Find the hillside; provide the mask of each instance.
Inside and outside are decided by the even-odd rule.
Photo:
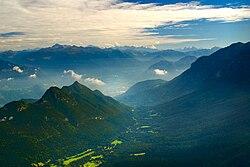
[[[187,55],[200,57],[203,56],[208,56],[217,51],[221,48],[218,47],[214,47],[210,49],[200,49],[189,51],[187,51],[183,52],[187,54]]]
[[[73,85],[61,88],[53,87],[49,88],[41,99],[34,103],[30,103],[23,101],[17,101],[9,103],[0,109],[0,126],[1,130],[0,135],[0,143],[1,165],[8,166],[15,166],[20,165],[25,166],[29,165],[33,162],[42,161],[46,161],[52,158],[59,158],[63,156],[78,152],[80,150],[86,149],[97,145],[97,143],[104,144],[113,140],[116,135],[120,134],[131,124],[132,120],[130,114],[131,109],[108,97],[97,91],[93,91],[77,82],[76,81]]]
[[[136,133],[133,136],[134,140],[129,143],[146,155],[139,158],[128,158],[119,161],[113,166],[137,166],[141,167],[160,166],[175,166],[179,167],[184,166],[203,166],[207,167],[220,166],[249,166],[250,162],[248,157],[250,153],[250,115],[249,111],[250,105],[250,89],[249,84],[234,85],[228,84],[218,84],[217,87],[196,91],[189,94],[157,106],[139,108],[136,116],[138,125],[141,132],[140,134]],[[133,149],[129,149],[122,146],[120,154]]]
[[[143,97],[148,95],[145,95],[145,92],[150,92],[151,89],[152,91],[168,82],[160,79],[157,79],[153,80],[148,80],[140,82],[137,83],[128,89],[125,94],[122,94],[115,97],[115,99],[124,103],[126,103],[132,106],[137,106],[135,105],[145,103],[145,104],[149,103],[152,103],[152,101],[147,101],[152,99],[148,98],[143,98]]]
[[[150,58],[152,59],[151,61],[156,63],[157,62],[162,61],[160,60],[176,61],[183,57],[188,56],[188,55],[182,52],[177,51],[173,50],[161,50],[163,51],[159,51],[145,54],[144,57]]]
[[[147,105],[151,105],[160,104],[188,94],[200,89],[205,88],[212,87],[219,83],[229,83],[234,84],[249,83],[250,79],[250,72],[249,74],[250,66],[249,56],[250,50],[250,42],[245,44],[241,43],[236,43],[229,46],[225,48],[221,49],[209,56],[205,56],[200,58],[192,64],[190,68],[184,72],[179,76],[168,82],[164,84],[159,87],[153,89],[149,89],[142,92],[136,97],[130,97],[125,94],[121,95],[120,101],[128,104]],[[138,100],[136,101],[132,99]]]
[[[177,61],[173,62],[165,60],[163,60],[154,64],[150,66],[148,70],[153,70],[158,69],[165,70],[169,72],[175,72],[181,70],[185,70],[189,68],[190,68],[191,64],[197,60],[198,59],[194,56],[187,56],[182,58]]]
[[[148,85],[148,89],[146,92],[144,87],[137,87],[129,90],[128,99],[121,99],[132,105],[145,104],[145,107],[138,107],[137,120],[141,130],[142,135],[135,135],[136,143],[143,143],[145,147],[138,147],[142,152],[147,153],[142,158],[134,159],[127,159],[121,162],[114,163],[117,166],[141,166],[146,167],[155,166],[204,166],[208,167],[217,166],[249,166],[250,142],[250,116],[249,112],[250,104],[249,55],[249,44],[236,43],[219,51],[211,56],[201,58],[196,61],[189,70],[185,71],[182,75],[173,80],[154,88],[154,84]],[[138,85],[146,85],[147,81],[138,83]],[[179,86],[183,86],[182,91],[189,91],[188,93],[180,91]],[[156,104],[160,105],[150,106],[146,104]],[[130,100],[135,98],[135,101]],[[137,145],[132,142],[131,144]]]

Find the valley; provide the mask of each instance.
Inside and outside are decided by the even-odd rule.
[[[46,166],[54,167],[73,166],[93,167],[102,166],[117,166],[121,167],[138,166],[146,167],[155,166],[194,166],[227,166],[234,165],[245,166],[249,164],[248,156],[250,152],[249,144],[250,134],[250,119],[249,115],[250,101],[249,73],[245,72],[249,70],[249,44],[235,43],[208,56],[199,58],[192,64],[190,68],[172,80],[151,79],[137,83],[124,93],[114,98],[104,95],[101,91],[88,88],[78,81],[68,86],[59,87],[53,86],[46,90],[42,97],[35,99],[25,99],[8,103],[0,109],[0,156],[0,166],[31,166],[35,167]],[[236,48],[238,52],[231,52]],[[237,65],[233,62],[237,60]],[[219,66],[216,64],[224,64]]]

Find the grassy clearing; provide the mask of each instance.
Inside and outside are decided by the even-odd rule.
[[[95,152],[90,149],[88,150],[83,152],[79,154],[69,157],[65,158],[67,159],[63,161],[63,165],[68,165],[73,162],[76,161],[77,161],[85,157],[90,156],[95,153]]]
[[[151,128],[151,126],[141,126],[140,129],[144,129]]]
[[[118,140],[114,140],[116,141],[111,142],[111,145],[117,146],[116,145],[122,144],[122,141]]]
[[[90,160],[101,159],[103,158],[103,155],[98,155],[96,156],[92,156],[90,159]]]
[[[101,165],[103,163],[100,161],[92,161],[88,162],[81,166],[79,167],[97,167]]]
[[[158,116],[157,112],[156,114],[152,114],[149,116],[153,117],[157,117]]]
[[[136,153],[134,154],[130,154],[130,156],[143,156],[147,153]]]

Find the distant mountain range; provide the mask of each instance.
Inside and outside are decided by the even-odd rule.
[[[222,49],[218,47],[214,47],[210,49],[198,49],[189,51],[185,51],[185,53],[191,56],[195,56],[199,57],[203,56],[207,56],[219,50],[220,49]]]
[[[141,47],[127,46],[115,46],[117,47],[113,47],[113,49],[119,50],[128,54],[136,58],[140,59],[140,57],[144,57],[146,54],[156,52],[160,50],[154,49],[153,49],[145,47]]]
[[[110,49],[112,48],[103,49],[96,47],[92,46],[86,47],[82,47],[56,44],[51,47],[28,51],[16,51],[18,52],[10,51],[0,53],[0,59],[5,60],[24,65],[32,65],[37,67],[48,68],[56,68],[69,67],[73,66],[75,67],[82,66],[86,68],[95,67],[95,68],[102,67],[111,66],[109,65],[118,66],[122,66],[127,65],[125,66],[133,65],[138,62],[135,60],[128,54],[122,52],[118,50]]]
[[[100,48],[93,46],[89,46],[85,47],[55,44],[51,47],[31,50],[15,51],[11,51],[0,52],[0,59],[22,65],[27,65],[37,67],[47,68],[51,68],[72,67],[70,66],[78,67],[93,68],[114,66],[115,67],[123,67],[143,65],[143,62],[137,60],[146,59],[152,61],[149,63],[156,63],[162,60],[175,61],[186,56],[195,56],[199,57],[213,53],[218,48],[197,50],[188,52],[183,52],[172,50],[159,50],[141,47],[128,47],[130,46],[107,48]]]
[[[161,61],[161,60],[176,61],[183,57],[188,56],[188,55],[183,52],[176,51],[174,50],[161,50],[163,51],[159,51],[145,54],[145,56],[144,57],[149,59],[150,60],[151,58],[151,62],[156,62],[154,63]]]
[[[126,93],[120,96],[119,95],[119,100],[127,104],[140,105],[151,105],[160,104],[188,94],[201,89],[205,89],[212,86],[220,83],[231,84],[241,84],[248,83],[250,79],[250,75],[249,71],[250,65],[249,57],[250,49],[250,43],[242,44],[244,43],[236,43],[231,45],[216,52],[209,56],[205,56],[200,58],[192,64],[191,68],[182,73],[182,74],[169,82],[161,85],[154,89],[150,89],[133,96],[127,95]],[[148,87],[155,87],[152,85]]]

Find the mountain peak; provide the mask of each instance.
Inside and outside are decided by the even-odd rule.
[[[53,86],[48,89],[44,94],[42,97],[44,99],[50,99],[58,95],[61,95],[65,93],[66,92],[70,92],[72,91],[80,93],[83,95],[84,94],[88,94],[92,92],[92,90],[81,84],[77,81],[75,81],[72,85],[68,86],[63,86],[61,89],[57,87]]]
[[[62,88],[69,88],[78,89],[91,91],[89,88],[83,85],[78,81],[75,81],[72,85],[64,87]]]
[[[44,94],[42,97],[42,99],[46,99],[50,97],[55,94],[57,94],[55,93],[60,91],[61,90],[57,87],[50,87]]]
[[[55,44],[51,47],[54,48],[56,49],[57,48],[63,48],[64,46],[60,44],[56,43],[58,44]]]
[[[70,86],[84,86],[82,85],[77,81],[76,81]]]

